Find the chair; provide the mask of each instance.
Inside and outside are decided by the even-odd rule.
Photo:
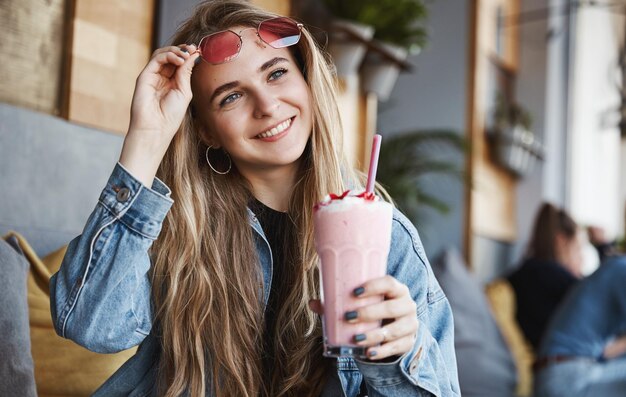
[[[531,345],[525,337],[516,319],[516,300],[515,293],[510,283],[505,279],[496,279],[490,283],[484,288],[496,322],[512,354],[518,373],[518,385],[516,391],[517,395],[521,397],[532,397],[533,381],[532,366],[535,358],[535,354]]]

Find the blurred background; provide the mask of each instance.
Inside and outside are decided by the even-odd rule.
[[[452,249],[481,286],[506,275],[522,258],[537,207],[546,200],[566,209],[582,225],[600,225],[610,240],[623,240],[626,197],[626,1],[518,0],[254,0],[261,7],[302,20],[334,60],[340,93],[344,148],[350,162],[366,170],[372,134],[384,135],[379,178],[417,227],[431,262]],[[0,235],[14,229],[25,237],[41,257],[64,245],[80,232],[116,161],[129,120],[129,108],[135,80],[154,49],[166,44],[180,22],[191,13],[197,0],[4,0],[0,2],[1,55],[0,70]],[[597,267],[597,257],[590,252],[584,264],[587,274]]]

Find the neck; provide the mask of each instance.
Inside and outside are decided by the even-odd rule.
[[[288,211],[288,205],[297,177],[297,167],[283,167],[277,169],[267,170],[262,173],[257,173],[244,176],[252,186],[254,197],[267,206],[277,211],[284,212]]]

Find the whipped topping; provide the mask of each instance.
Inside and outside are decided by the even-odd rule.
[[[333,193],[326,195],[322,201],[315,205],[314,209],[318,210],[322,207],[332,206],[333,209],[342,209],[356,204],[360,204],[365,202],[372,203],[379,202],[381,199],[374,194],[363,191],[352,191],[348,190],[340,195],[334,194]]]

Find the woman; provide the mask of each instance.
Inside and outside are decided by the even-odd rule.
[[[585,396],[624,397],[626,390],[626,288],[626,257],[616,256],[605,262],[592,274],[580,282],[560,305],[553,318],[542,342],[535,365],[535,397],[581,397]]]
[[[319,315],[317,257],[313,246],[312,206],[329,192],[340,192],[358,180],[342,162],[333,137],[342,135],[333,82],[327,63],[306,30],[296,22],[262,11],[243,1],[213,1],[202,3],[174,37],[176,45],[158,49],[138,78],[131,110],[131,121],[119,161],[82,236],[73,241],[60,271],[51,281],[52,309],[57,333],[93,350],[109,353],[142,343],[137,354],[100,388],[96,395],[288,396],[357,395],[365,387],[371,395],[458,395],[450,308],[429,267],[416,231],[402,215],[395,213],[388,276],[365,283],[361,296],[384,295],[386,301],[360,309],[352,321],[385,320],[386,325],[358,338],[368,349],[369,360],[323,359]]]
[[[560,209],[549,203],[544,203],[538,212],[524,262],[521,267],[511,274],[508,278],[515,292],[517,305],[516,316],[522,330],[534,349],[538,349],[541,339],[552,316],[557,307],[571,287],[581,278],[582,258],[582,245],[577,224],[564,210]]]

